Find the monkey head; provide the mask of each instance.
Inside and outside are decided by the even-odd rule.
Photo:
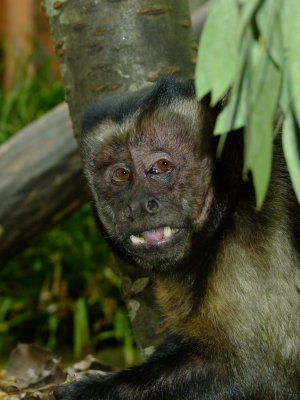
[[[213,199],[213,158],[211,134],[215,120],[215,112],[209,106],[206,101],[200,102],[196,100],[193,82],[181,81],[173,77],[165,77],[154,85],[132,93],[112,96],[92,104],[87,108],[82,120],[82,130],[80,145],[84,163],[84,169],[93,196],[96,212],[108,238],[140,266],[157,272],[176,267],[190,253],[193,234],[204,229],[208,219]]]

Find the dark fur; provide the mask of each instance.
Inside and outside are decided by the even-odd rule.
[[[190,400],[203,399],[300,400],[300,293],[299,238],[293,222],[299,221],[299,206],[295,201],[284,162],[279,137],[275,141],[272,179],[265,205],[259,213],[255,210],[255,201],[251,181],[242,183],[241,176],[243,158],[242,135],[233,132],[226,144],[222,160],[215,160],[215,139],[211,135],[218,110],[211,109],[206,100],[197,105],[192,83],[179,81],[172,77],[166,77],[155,85],[134,93],[112,97],[92,105],[84,114],[81,146],[85,169],[94,198],[96,212],[106,234],[117,249],[138,265],[153,273],[157,287],[157,297],[170,331],[170,338],[142,365],[101,378],[94,378],[60,386],[55,391],[55,399],[74,400],[80,399],[101,400]],[[132,246],[129,236],[159,226],[169,226],[185,229],[164,247]],[[151,164],[161,153],[169,155],[175,167],[169,174],[155,175],[148,174]],[[118,184],[111,182],[111,167],[120,163],[131,168],[132,180]],[[159,207],[154,212],[147,210],[148,201],[154,198]]]

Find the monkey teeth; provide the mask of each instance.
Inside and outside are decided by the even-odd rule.
[[[168,227],[164,227],[164,237],[165,239],[169,239],[172,235],[172,230],[171,228],[167,226]]]
[[[134,235],[131,235],[130,238],[132,244],[136,245],[149,244],[154,245],[162,243],[167,241],[172,238],[174,234],[178,232],[178,229],[172,229],[171,227],[167,226],[165,227],[159,228],[143,232],[138,236]]]
[[[141,244],[147,243],[146,242],[143,237],[139,237],[134,235],[131,235],[130,238],[131,242],[136,245]]]

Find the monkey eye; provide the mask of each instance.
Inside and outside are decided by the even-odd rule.
[[[156,161],[149,171],[150,174],[154,174],[154,175],[166,173],[172,170],[174,166],[174,164],[170,161],[166,159],[161,159],[157,161]]]
[[[128,169],[121,167],[117,168],[113,171],[112,179],[117,182],[124,181],[128,181],[130,177],[130,173]]]

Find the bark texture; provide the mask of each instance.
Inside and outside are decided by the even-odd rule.
[[[139,88],[149,82],[153,82],[166,73],[176,73],[183,76],[193,77],[197,48],[191,28],[190,14],[187,1],[179,0],[128,0],[43,0],[44,7],[49,18],[54,46],[60,62],[62,76],[65,83],[66,95],[75,131],[78,132],[80,116],[84,105],[96,97],[111,92],[122,91]]]
[[[30,241],[40,233],[56,224],[71,213],[89,197],[82,171],[82,166],[78,151],[77,144],[73,136],[67,105],[60,105],[45,116],[29,125],[0,147],[0,265],[10,256],[15,254],[28,245]]]
[[[187,77],[193,77],[197,46],[194,41],[187,0],[180,0],[43,0],[44,9],[49,17],[54,46],[59,59],[75,135],[79,132],[81,112],[86,104],[97,97],[110,93],[135,89],[157,80],[162,74],[173,73]],[[123,282],[124,291],[137,343],[147,354],[160,339],[156,334],[159,318],[153,299],[151,281],[130,266],[120,261],[120,271]]]

